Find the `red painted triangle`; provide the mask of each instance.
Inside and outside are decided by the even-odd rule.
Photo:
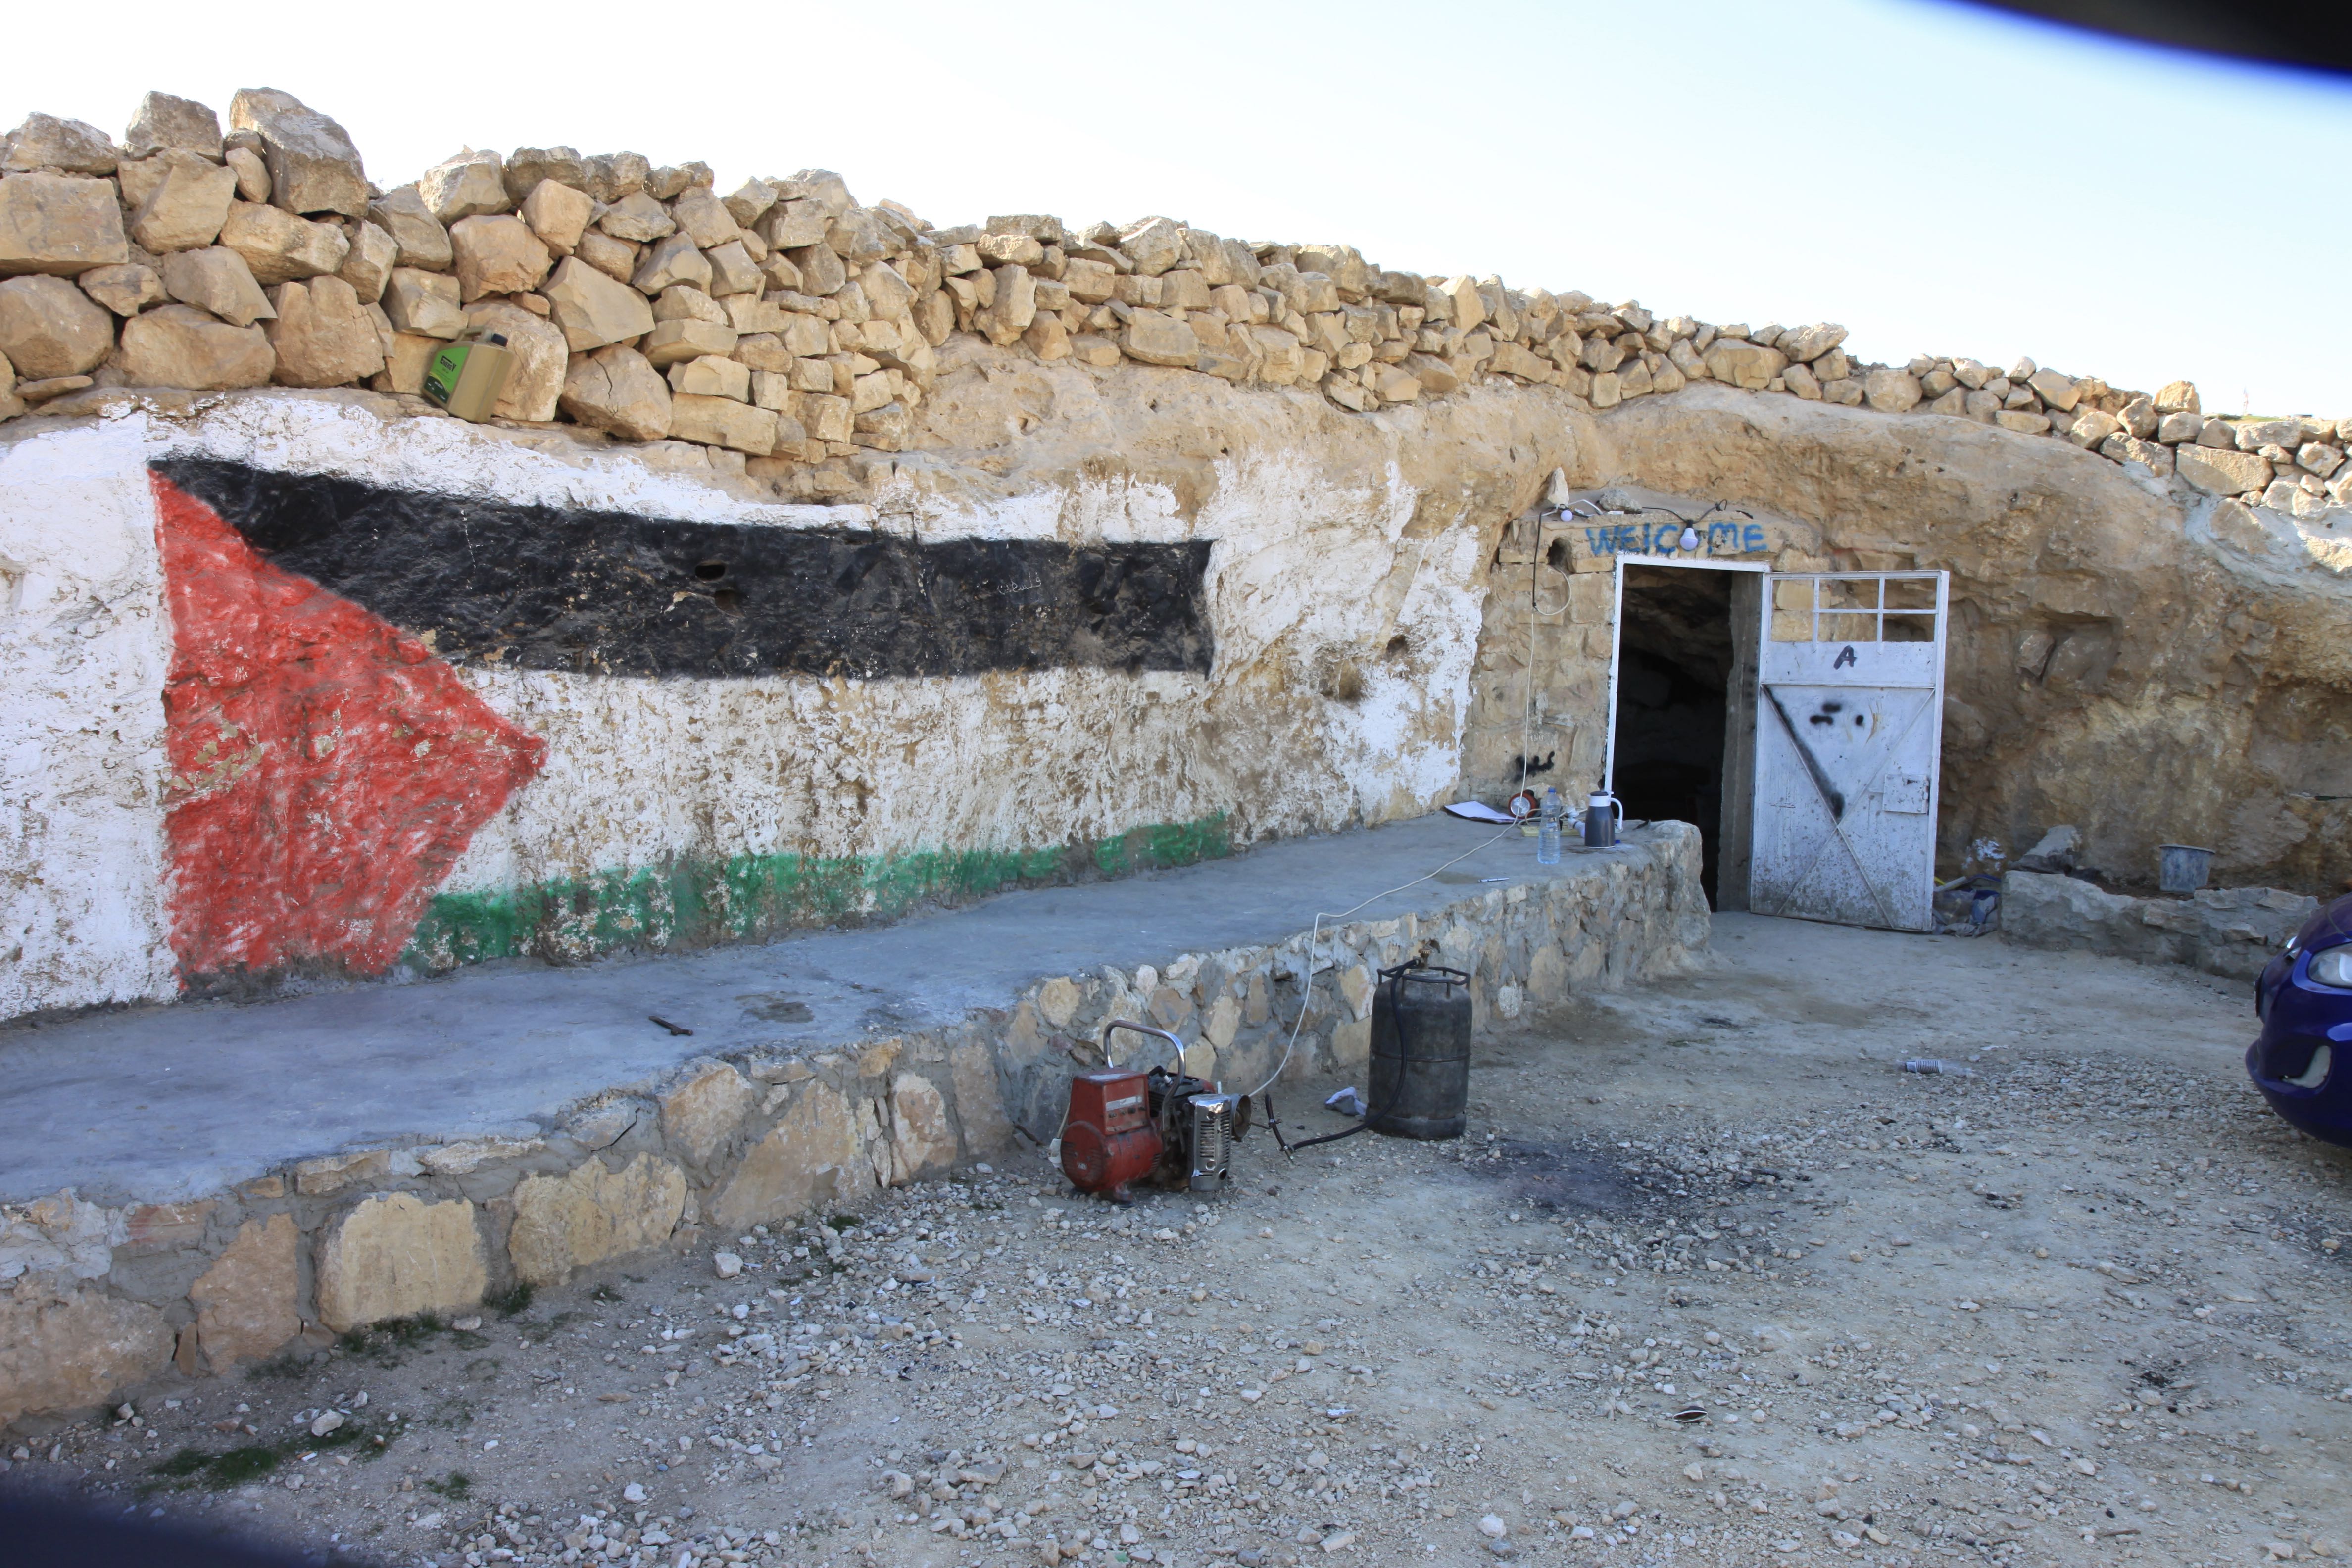
[[[432,894],[479,826],[541,769],[546,746],[487,707],[425,646],[361,607],[263,560],[214,510],[158,476],[151,476],[175,648],[165,691],[171,940],[184,977],[265,973],[288,968],[382,973],[404,948]]]

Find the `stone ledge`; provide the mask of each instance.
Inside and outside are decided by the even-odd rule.
[[[2011,870],[2005,876],[2000,914],[2000,934],[2022,945],[2125,957],[2149,963],[2181,963],[2217,975],[2252,981],[2319,905],[2315,898],[2267,888],[2201,890],[2186,898],[2137,898],[2106,893],[2087,882],[2063,875]]]
[[[1108,1017],[1148,1017],[1185,1042],[1187,1061],[1237,1088],[1360,1064],[1368,1052],[1375,972],[1415,955],[1470,972],[1481,1026],[1582,990],[1616,988],[1680,968],[1707,943],[1696,831],[1671,822],[1629,835],[1626,846],[1539,869],[1516,836],[1496,837],[1444,876],[1370,905],[1374,917],[1325,929],[1310,955],[1307,931],[1027,979],[947,1022],[892,1034],[836,1028],[829,1038],[719,1049],[565,1103],[504,1135],[405,1139],[238,1171],[213,1191],[109,1206],[67,1193],[0,1206],[0,1423],[106,1403],[147,1384],[226,1373],[320,1328],[335,1332],[417,1312],[460,1310],[510,1285],[558,1286],[579,1271],[655,1247],[691,1246],[709,1224],[728,1233],[866,1200],[879,1190],[1052,1139],[1067,1076],[1098,1061],[1093,1043]],[[1427,818],[1393,840],[1419,869],[1476,840],[1470,825]],[[1160,876],[1161,895],[1216,902],[1254,856]],[[1304,973],[1316,977],[1297,1055],[1284,1058]],[[1290,847],[1297,857],[1360,853],[1369,835]],[[1331,890],[1307,877],[1289,890],[1293,909]],[[210,1013],[231,1027],[279,1003]],[[95,1042],[120,1019],[76,1026]],[[974,926],[970,910],[940,917],[949,928]],[[79,1187],[97,1191],[110,1173],[94,1168]]]

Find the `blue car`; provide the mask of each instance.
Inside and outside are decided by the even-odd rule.
[[[2352,1147],[2352,895],[2321,908],[2266,966],[2256,984],[2256,1011],[2263,1027],[2245,1057],[2250,1074],[2274,1110],[2294,1126],[2316,1139]]]

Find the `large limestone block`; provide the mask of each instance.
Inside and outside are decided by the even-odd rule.
[[[1864,381],[1864,392],[1870,406],[1882,412],[1903,413],[1916,407],[1925,395],[1917,378],[1903,369],[1881,368],[1870,372]]]
[[[114,185],[107,180],[44,174],[21,174],[0,179],[0,275],[37,273],[73,276],[96,266],[121,263],[129,260],[129,249]]]
[[[468,151],[458,153],[424,172],[417,183],[417,192],[427,210],[443,225],[453,226],[472,216],[508,213],[512,204],[506,188],[500,157],[493,151]]]
[[[522,219],[508,215],[467,216],[450,227],[454,270],[459,281],[462,300],[470,302],[487,296],[526,292],[535,289],[548,272],[554,258]]]
[[[236,191],[236,171],[190,152],[175,150],[161,153],[152,161],[164,166],[131,222],[131,237],[145,249],[158,254],[210,246],[218,236]]]
[[[173,1338],[160,1309],[111,1297],[76,1281],[45,1274],[20,1276],[14,1289],[0,1297],[0,1427],[26,1414],[59,1412],[105,1403],[121,1387],[162,1372],[173,1352]]]
[[[713,355],[672,364],[667,374],[674,394],[729,397],[742,402],[751,402],[750,368],[736,360]]]
[[[291,1216],[283,1213],[246,1221],[227,1248],[190,1289],[189,1299],[196,1312],[197,1341],[215,1374],[224,1373],[238,1363],[268,1355],[300,1331],[299,1300],[299,1234]]]
[[[639,337],[654,330],[654,311],[645,295],[576,258],[568,258],[559,263],[540,291],[550,301],[552,318],[575,353]]]
[[[2045,406],[2063,412],[2074,412],[2078,401],[2076,384],[2072,380],[2050,369],[2039,369],[2026,378],[2026,383],[2039,396]]]
[[[335,226],[308,221],[274,206],[235,201],[220,230],[219,243],[243,257],[257,282],[265,286],[333,273],[342,266],[351,246],[343,232]]]
[[[433,271],[446,270],[453,261],[453,248],[446,229],[425,205],[417,187],[412,184],[389,192],[371,204],[367,218],[391,235],[399,249],[398,265]]]
[[[689,318],[659,321],[643,343],[646,359],[657,368],[707,355],[727,356],[733,353],[740,336],[730,325]]]
[[[204,104],[161,92],[146,92],[124,136],[124,149],[130,158],[142,159],[173,149],[194,152],[217,163],[223,156],[223,137],[217,113]]]
[[[379,304],[391,272],[398,260],[398,246],[385,230],[373,222],[362,220],[352,229],[350,251],[337,276],[352,285],[362,303]]]
[[[519,209],[523,219],[536,236],[558,256],[568,256],[578,245],[594,211],[594,203],[583,191],[551,179],[543,179],[523,199]]]
[[[2271,462],[2258,454],[2184,444],[2175,448],[2178,475],[2198,489],[2213,494],[2236,495],[2264,489],[2274,474]]]
[[[1188,324],[1155,310],[1139,309],[1133,311],[1122,333],[1119,345],[1128,356],[1145,363],[1191,368],[1197,364],[1201,352],[1199,340]]]
[[[984,1045],[973,1043],[958,1047],[950,1056],[950,1069],[958,1116],[963,1131],[966,1152],[973,1156],[986,1156],[1010,1146],[1015,1134],[1004,1107],[1004,1096],[992,1051]]]
[[[555,417],[570,358],[562,331],[553,324],[520,307],[498,300],[474,305],[466,311],[467,326],[503,333],[517,361],[494,412],[499,417],[530,422],[548,422]]]
[[[1793,362],[1811,363],[1839,346],[1849,334],[1842,324],[1822,323],[1785,332],[1778,345]]]
[[[87,295],[120,317],[132,316],[151,304],[160,303],[170,297],[157,270],[138,263],[127,263],[94,268],[80,275],[77,282]]]
[[[446,340],[455,340],[464,330],[467,316],[460,304],[458,281],[454,276],[403,267],[393,269],[381,301],[390,321],[401,331]]]
[[[174,253],[162,258],[162,283],[172,300],[208,311],[235,326],[244,327],[274,315],[274,308],[240,255],[221,246]]]
[[[561,145],[551,148],[516,148],[505,160],[504,173],[507,193],[519,206],[539,184],[551,183],[586,194],[587,177],[584,162],[574,148]]]
[[[1769,348],[1740,339],[1719,339],[1710,344],[1703,359],[1713,380],[1752,390],[1761,390],[1784,371],[1789,358],[1777,348]]]
[[[37,112],[31,114],[1,143],[5,154],[0,165],[11,174],[55,168],[72,174],[106,175],[117,169],[121,153],[105,132],[85,122]]]
[[[670,214],[678,230],[688,236],[697,247],[706,250],[740,239],[740,229],[722,201],[707,186],[696,186],[681,194],[671,205]]]
[[[778,433],[778,416],[775,412],[738,402],[731,397],[673,395],[671,437],[677,439],[729,448],[757,457],[767,457],[773,451]]]
[[[309,282],[282,283],[270,296],[276,317],[265,330],[277,355],[275,380],[287,386],[324,387],[362,380],[383,368],[383,350],[373,321],[351,285],[339,277],[320,277]]]
[[[231,127],[257,132],[270,180],[272,203],[291,215],[333,213],[352,217],[365,216],[371,197],[362,158],[348,133],[334,120],[310,109],[287,93],[262,89],[239,90],[231,100]]]
[[[634,287],[650,296],[680,283],[702,289],[712,280],[711,263],[686,235],[677,233],[648,246],[631,281]]]
[[[561,1286],[576,1268],[658,1246],[669,1237],[683,1213],[688,1184],[677,1163],[642,1152],[618,1172],[593,1157],[563,1176],[529,1176],[517,1187],[508,1250],[518,1279],[535,1286]]]
[[[636,244],[645,244],[674,235],[677,227],[667,208],[649,195],[636,191],[612,204],[596,220],[596,227],[611,237]]]
[[[404,1192],[365,1198],[327,1231],[318,1253],[317,1289],[320,1321],[339,1332],[378,1321],[470,1306],[479,1302],[488,1280],[472,1202],[461,1199],[436,1203]]]
[[[584,355],[575,355],[570,363],[559,405],[576,422],[635,441],[662,440],[669,435],[672,417],[670,388],[645,357],[633,349],[615,344]]]
[[[845,1096],[825,1084],[813,1081],[803,1088],[782,1118],[750,1152],[709,1205],[713,1223],[730,1233],[758,1223],[807,1213],[817,1202],[848,1197],[855,1190],[863,1153],[858,1121]]]
[[[114,363],[127,384],[209,390],[257,386],[269,383],[276,357],[263,330],[257,326],[236,326],[186,305],[178,303],[156,307],[126,322]]]
[[[707,1164],[724,1149],[760,1096],[751,1082],[732,1066],[721,1062],[707,1065],[672,1089],[661,1100],[664,1142],[693,1164]]]
[[[899,1181],[912,1180],[928,1171],[953,1164],[958,1155],[957,1137],[941,1092],[927,1077],[913,1073],[900,1073],[894,1078],[891,1089],[892,1133]]]
[[[703,252],[712,270],[709,291],[713,297],[727,296],[755,297],[762,288],[765,280],[759,265],[752,260],[747,249],[739,240],[728,242]]]
[[[31,275],[0,281],[0,350],[19,374],[28,379],[80,374],[97,367],[113,348],[114,317],[71,282],[55,276]]]

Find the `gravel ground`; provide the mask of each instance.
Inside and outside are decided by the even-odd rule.
[[[318,1559],[388,1563],[814,1564],[1465,1563],[1500,1556],[1591,1563],[2236,1563],[2343,1553],[2352,1426],[2352,1328],[2344,1310],[2352,1161],[2276,1123],[2246,1086],[2238,1056],[2253,1026],[2243,988],[2183,972],[2005,947],[1723,916],[1707,968],[1638,993],[1587,998],[1516,1026],[1480,1051],[1467,1139],[1434,1146],[1361,1137],[1286,1161],[1261,1129],[1239,1151],[1240,1188],[1213,1202],[1160,1194],[1126,1210],[1068,1195],[1040,1159],[902,1191],[824,1224],[732,1237],[450,1324],[401,1324],[11,1447],[11,1483],[69,1487],[111,1506],[292,1542]],[[1280,1091],[1284,1112],[1323,1131],[1322,1084]],[[1971,1064],[1972,1078],[1905,1073],[1901,1058],[1930,1054]]]

